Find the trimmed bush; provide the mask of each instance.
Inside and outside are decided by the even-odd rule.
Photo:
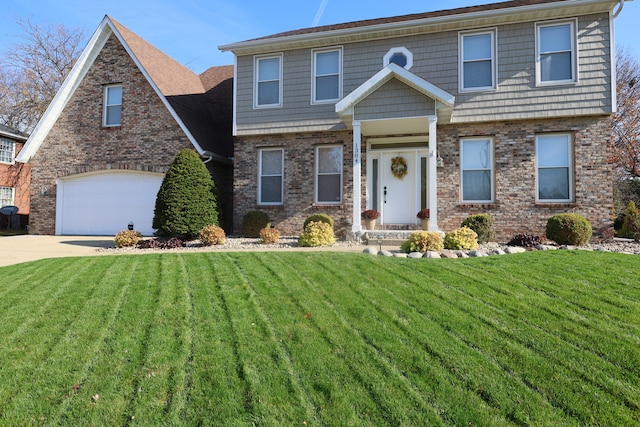
[[[617,233],[617,237],[628,238],[638,240],[640,239],[640,211],[637,209],[634,201],[630,201],[625,211],[621,226]]]
[[[583,215],[572,213],[556,214],[548,219],[546,227],[546,237],[560,245],[573,245],[580,246],[588,243],[592,235],[592,227],[588,220]]]
[[[278,243],[279,239],[281,235],[280,231],[275,228],[263,228],[260,232],[260,239],[263,244],[273,244]]]
[[[171,249],[180,248],[185,246],[185,242],[177,237],[172,237],[167,239],[165,238],[159,238],[153,239],[143,240],[138,243],[137,247],[141,249]]]
[[[157,195],[152,226],[156,230],[158,236],[173,237],[190,240],[196,238],[204,226],[218,224],[218,214],[214,183],[206,167],[198,155],[193,150],[183,149],[178,152],[173,162],[167,171]]]
[[[114,238],[114,243],[117,248],[130,247],[135,247],[143,236],[138,231],[132,230],[122,230],[117,233]]]
[[[488,214],[474,214],[466,218],[461,224],[462,227],[467,227],[476,232],[478,243],[485,243],[494,241],[495,237],[495,233],[493,227],[494,221],[492,216]]]
[[[443,248],[443,241],[441,233],[430,231],[419,231],[411,234],[407,240],[401,246],[401,251],[408,253],[414,252],[441,251]]]
[[[225,243],[225,238],[226,236],[224,231],[221,227],[214,225],[210,225],[212,226],[207,226],[202,229],[199,235],[199,239],[203,245],[207,246],[216,245],[221,245]]]
[[[312,247],[333,245],[335,241],[334,231],[332,226],[326,223],[319,221],[311,221],[305,228],[299,237],[298,245],[302,247]]]
[[[250,211],[244,215],[242,223],[242,234],[247,237],[259,237],[260,230],[264,228],[269,228],[271,225],[271,220],[269,216],[266,212],[254,210],[255,211]]]
[[[446,234],[444,240],[444,248],[451,250],[472,250],[477,248],[478,244],[477,233],[471,229],[467,227],[461,227],[451,232]]]
[[[536,247],[542,243],[542,239],[538,236],[526,234],[518,234],[511,239],[507,244],[509,246],[518,246],[528,248],[532,248]]]
[[[307,225],[312,221],[317,222],[323,222],[329,224],[333,229],[334,227],[334,219],[330,216],[327,214],[318,213],[320,214],[314,214],[309,216],[304,222],[303,226],[303,230],[306,229]]]

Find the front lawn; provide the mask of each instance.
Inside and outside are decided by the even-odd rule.
[[[381,425],[421,426],[448,425],[640,425],[640,264],[638,256],[565,250],[462,260],[418,260],[378,257],[361,254],[316,252],[226,253],[172,253],[53,259],[0,268],[0,425],[219,425],[224,426]]]

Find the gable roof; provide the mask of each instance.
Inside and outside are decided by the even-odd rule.
[[[27,140],[28,136],[22,132],[19,131],[10,127],[0,124],[0,137],[12,138],[13,139],[23,142]]]
[[[16,160],[20,162],[27,162],[35,154],[96,59],[111,35],[116,37],[142,73],[199,154],[203,156],[210,156],[222,161],[228,162],[230,148],[223,144],[219,147],[216,139],[217,127],[211,125],[211,118],[202,114],[209,110],[200,108],[206,102],[213,102],[207,95],[202,81],[199,76],[156,48],[110,17],[106,15],[94,33],[69,74],[42,117]]]
[[[268,51],[282,50],[317,46],[323,44],[337,44],[370,39],[384,38],[428,32],[437,32],[467,28],[495,25],[526,20],[549,19],[564,15],[575,14],[586,14],[611,11],[616,5],[622,6],[625,0],[513,0],[495,3],[451,9],[358,21],[293,30],[230,44],[219,46],[221,51],[232,51],[237,55],[253,54]]]

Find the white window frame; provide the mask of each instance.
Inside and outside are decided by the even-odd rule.
[[[343,47],[333,47],[331,48],[316,49],[312,50],[312,88],[311,103],[312,105],[319,104],[334,103],[342,99],[343,87]],[[330,53],[333,52],[338,52],[338,98],[317,100],[316,83],[318,77],[322,77],[317,74],[316,63],[317,55],[323,53]],[[328,74],[324,76],[334,75],[332,74]]]
[[[112,85],[108,85],[104,87],[103,102],[103,127],[114,127],[121,126],[122,122],[122,111],[123,97],[124,93],[123,88],[121,84],[114,84]],[[120,106],[120,122],[112,124],[108,124],[107,121],[108,107]],[[108,104],[108,94],[109,90],[118,87],[121,89],[121,98],[119,104]]]
[[[0,163],[11,164],[15,164],[16,145],[15,141],[1,137],[0,142]]]
[[[283,106],[283,53],[272,55],[254,56],[254,108],[258,109],[265,108],[277,108]],[[259,80],[259,71],[260,61],[268,60],[271,59],[278,59],[279,63],[278,90],[278,102],[270,104],[259,104],[259,85],[262,81]],[[264,82],[277,81],[275,80],[265,80]]]
[[[493,137],[472,137],[470,138],[464,138],[460,139],[460,199],[462,204],[487,204],[495,202],[495,175],[494,152],[494,141]],[[464,171],[485,171],[488,170],[490,174],[490,189],[491,195],[490,199],[483,200],[469,199],[471,200],[464,199]],[[479,169],[464,169],[464,143],[473,141],[489,141],[489,152],[488,167]]]
[[[458,33],[459,53],[459,92],[472,92],[496,90],[497,88],[497,65],[498,61],[497,56],[497,27],[480,31],[466,31]],[[491,58],[482,59],[482,61],[491,60],[491,86],[485,86],[465,88],[464,84],[464,67],[465,63],[475,61],[464,61],[464,41],[465,37],[474,36],[480,36],[482,35],[489,35],[491,38]],[[474,62],[480,61],[479,59]]]
[[[15,205],[15,188],[11,187],[4,186],[0,186],[0,207],[7,206],[11,206]],[[8,192],[10,195],[8,198],[4,196],[3,192],[4,193]],[[1,201],[8,200],[11,202],[6,204]]]
[[[577,37],[577,19],[569,20],[554,21],[539,23],[535,24],[535,41],[536,56],[535,60],[536,64],[536,86],[548,86],[578,83],[578,60]],[[541,57],[540,44],[541,40],[540,29],[547,27],[561,26],[564,25],[570,25],[571,43],[571,79],[555,80],[542,81]],[[544,52],[547,53],[559,53],[557,52]]]
[[[284,204],[284,148],[280,147],[270,147],[268,148],[263,148],[259,149],[258,162],[258,173],[257,204],[263,206],[279,206]],[[262,179],[266,176],[279,176],[281,181],[281,185],[280,202],[262,202]],[[279,150],[281,157],[281,169],[279,174],[269,174],[263,175],[262,168],[262,156],[264,152],[275,152]]]
[[[344,159],[344,147],[341,145],[331,144],[333,145],[319,145],[315,147],[315,156],[314,179],[315,180],[314,187],[314,203],[320,205],[338,205],[343,203],[344,193],[343,195],[344,171],[343,163]],[[328,148],[340,148],[341,154],[340,170],[339,174],[340,176],[339,185],[340,199],[333,201],[321,201],[318,199],[319,187],[319,177],[321,174],[319,171],[319,159],[320,161],[319,150]],[[321,175],[335,175],[335,173],[325,173]]]
[[[569,133],[551,133],[549,134],[544,134],[536,135],[535,142],[536,188],[536,202],[544,204],[549,203],[572,203],[575,201],[574,184],[574,155],[573,150],[574,144],[573,139],[573,135]],[[566,167],[568,170],[568,188],[569,199],[540,199],[539,185],[540,181],[539,170],[547,168],[558,168],[561,167]],[[568,165],[564,166],[557,166],[541,167],[539,164],[539,139],[549,137],[557,138],[563,136],[566,138],[568,161]]]
[[[389,65],[392,58],[395,54],[399,53],[404,55],[407,59],[407,64],[403,68],[409,71],[413,66],[413,56],[412,52],[405,47],[401,46],[402,47],[393,47],[384,55],[383,60],[383,68]]]

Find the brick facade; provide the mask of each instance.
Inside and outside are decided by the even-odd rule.
[[[35,234],[55,234],[56,196],[56,179],[77,174],[117,169],[165,173],[179,149],[194,147],[154,90],[115,36],[111,35],[37,152],[30,161],[32,169],[30,231]],[[103,94],[105,85],[118,83],[123,86],[122,105],[122,126],[106,128],[102,126]],[[215,174],[230,175],[230,167],[211,162],[208,166],[218,186]]]
[[[27,225],[30,212],[30,196],[29,192],[31,175],[31,165],[22,163],[16,162],[13,164],[0,163],[0,186],[14,188],[14,201],[13,205],[19,208],[17,216],[12,222],[11,228],[22,228]],[[0,136],[4,139],[15,141],[15,155],[17,156],[24,146],[24,142],[15,140],[5,136]],[[9,226],[7,217],[0,215],[0,227],[5,229]]]
[[[611,228],[613,211],[612,170],[610,147],[610,122],[607,116],[537,120],[438,126],[438,152],[445,164],[438,168],[438,217],[440,230],[450,231],[458,227],[469,214],[488,213],[494,217],[497,239],[503,242],[520,233],[530,233],[543,236],[547,219],[556,213],[577,212],[588,218],[596,232]],[[240,231],[242,218],[246,212],[256,209],[268,212],[275,226],[285,234],[299,235],[305,218],[315,212],[327,213],[335,219],[339,237],[343,237],[351,230],[352,184],[352,132],[339,132],[286,134],[237,138],[235,147],[234,214],[234,231]],[[575,204],[536,204],[535,136],[554,132],[573,134]],[[460,204],[460,138],[472,136],[494,137],[495,203],[484,205]],[[320,144],[340,144],[344,147],[343,204],[335,206],[314,206],[314,147]],[[284,204],[280,206],[258,206],[257,201],[258,169],[258,149],[268,147],[282,147],[285,153],[284,170]],[[362,141],[362,207],[366,206],[366,139]]]

